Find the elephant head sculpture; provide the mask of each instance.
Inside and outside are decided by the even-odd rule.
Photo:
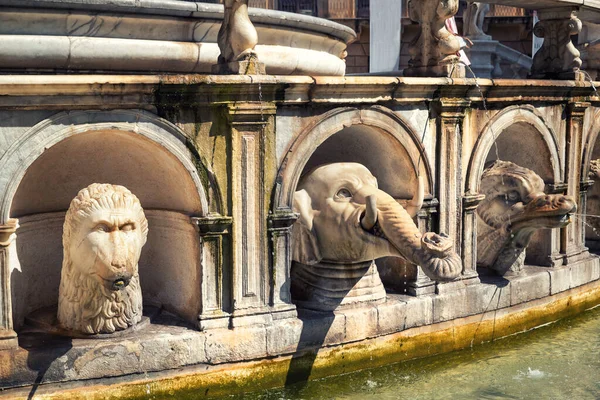
[[[478,222],[478,231],[477,236],[478,252],[477,265],[491,268],[501,275],[517,273],[521,271],[525,257],[525,250],[535,232],[540,229],[562,228],[570,222],[570,214],[578,210],[573,198],[562,195],[545,195],[544,190],[544,183],[541,177],[531,170],[507,161],[497,161],[482,174],[480,191],[487,196],[477,208]]]
[[[294,197],[294,209],[300,216],[293,229],[294,244],[292,260],[305,265],[314,265],[319,263],[354,264],[388,256],[402,257],[409,261],[422,267],[425,273],[434,280],[446,281],[456,279],[462,272],[461,258],[452,250],[452,242],[447,236],[431,233],[421,234],[413,220],[422,203],[424,189],[421,180],[417,196],[404,208],[397,200],[378,188],[377,180],[365,166],[357,163],[334,163],[317,167],[302,177]]]

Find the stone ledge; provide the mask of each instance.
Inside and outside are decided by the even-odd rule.
[[[500,335],[497,327],[489,327],[483,322],[491,318],[512,319],[512,314],[577,293],[585,297],[586,288],[596,293],[595,301],[600,302],[600,258],[594,256],[575,264],[561,268],[525,267],[523,275],[505,279],[493,276],[483,276],[480,284],[457,286],[456,290],[419,297],[397,294],[388,294],[386,303],[339,309],[332,313],[298,310],[298,319],[294,313],[289,313],[290,318],[261,320],[260,325],[245,325],[227,329],[211,329],[201,332],[168,320],[153,324],[130,337],[107,339],[52,339],[38,332],[20,332],[20,348],[0,351],[0,386],[9,387],[32,384],[38,377],[39,371],[45,370],[42,383],[71,382],[85,379],[100,379],[156,371],[165,371],[194,366],[225,364],[293,355],[295,360],[305,354],[320,355],[324,351],[372,341],[387,341],[398,335],[403,338],[398,344],[407,357],[417,357],[462,348],[464,344],[455,332],[469,318],[479,321],[472,340],[490,340]],[[420,336],[419,343],[427,338],[427,352],[422,354],[419,345],[403,345],[401,341]],[[532,328],[537,325],[528,322],[515,331],[516,327],[511,324],[502,335]],[[550,322],[555,309],[540,313],[541,323]]]
[[[345,345],[323,348],[318,353],[298,354],[249,362],[232,363],[214,366],[198,365],[176,370],[135,374],[117,379],[96,379],[83,382],[71,382],[67,385],[42,385],[36,388],[36,394],[47,399],[102,399],[110,397],[146,397],[149,389],[154,396],[177,394],[181,396],[198,394],[199,389],[213,397],[283,386],[296,367],[304,373],[308,370],[307,379],[317,379],[329,376],[340,370],[349,372],[432,355],[464,348],[529,330],[562,318],[575,315],[600,304],[600,281],[593,282],[552,296],[513,306],[451,321],[410,329],[397,333]],[[26,397],[31,391],[31,387],[3,391],[3,395],[10,397]],[[0,352],[0,365],[14,365],[4,364],[6,352]]]

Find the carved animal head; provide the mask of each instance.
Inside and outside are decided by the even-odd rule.
[[[319,166],[305,175],[301,180],[294,198],[294,210],[300,214],[299,221],[294,225],[293,232],[294,241],[293,260],[306,264],[315,264],[321,261],[336,263],[355,263],[373,260],[380,257],[391,256],[403,257],[413,263],[421,266],[426,274],[435,280],[450,280],[456,278],[462,271],[462,265],[459,257],[452,250],[452,242],[446,236],[429,233],[422,236],[412,218],[417,213],[423,198],[422,180],[417,195],[405,210],[397,200],[378,188],[377,180],[365,166],[357,163],[336,163]]]
[[[63,244],[64,254],[59,295],[58,320],[64,328],[87,333],[109,333],[129,327],[141,319],[142,304],[141,289],[139,285],[138,262],[142,248],[147,239],[148,224],[139,200],[129,190],[122,186],[107,184],[93,184],[79,192],[72,201],[65,218],[63,234]]]
[[[486,169],[482,176],[480,191],[486,196],[484,201],[477,207],[477,213],[479,217],[478,232],[478,264],[494,268],[505,273],[516,258],[509,262],[502,254],[514,253],[517,258],[528,244],[534,232],[539,229],[547,229],[565,227],[570,221],[570,213],[575,212],[577,208],[573,199],[563,195],[545,195],[544,190],[544,182],[535,172],[507,161],[496,161],[493,165]],[[498,267],[498,262],[504,265]]]

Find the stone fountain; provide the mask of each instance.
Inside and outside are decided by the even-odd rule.
[[[410,15],[421,31],[411,48],[411,67],[401,76],[344,76],[346,45],[356,36],[350,28],[319,18],[248,8],[246,0],[226,0],[224,5],[177,1],[0,0],[0,121],[0,397],[88,398],[188,395],[210,397],[270,387],[456,350],[527,330],[600,304],[600,259],[584,214],[600,215],[594,183],[600,151],[600,98],[581,70],[581,59],[571,40],[583,22],[600,22],[594,2],[545,0],[527,2],[541,12],[538,33],[547,40],[532,63],[530,79],[508,80],[471,79],[456,55],[458,39],[443,26],[458,10],[457,1],[411,0]],[[508,0],[489,3],[523,5]]]

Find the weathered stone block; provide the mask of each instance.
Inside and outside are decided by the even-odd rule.
[[[274,321],[274,325],[266,327],[267,343],[267,352],[269,356],[293,353],[299,348],[299,345],[303,331],[303,322],[296,319],[288,319],[284,320]]]
[[[524,271],[524,275],[515,277],[508,278],[511,283],[511,305],[515,305],[532,300],[541,298],[550,295],[550,276],[547,272],[547,268],[537,267],[525,267]]]
[[[206,355],[209,363],[220,363],[253,359],[267,356],[267,350],[266,329],[263,327],[246,327],[234,329],[223,329],[206,332]]]
[[[407,303],[403,301],[388,299],[386,302],[377,306],[378,316],[377,325],[379,334],[384,335],[399,332],[405,329],[407,314]]]
[[[561,266],[563,267],[553,268],[548,270],[550,278],[550,294],[553,295],[567,290],[571,288],[571,266]]]
[[[570,278],[570,287],[572,288],[577,287],[598,279],[600,271],[600,266],[596,259],[582,261],[571,266],[570,271],[571,271]]]
[[[433,320],[433,296],[425,296],[418,298],[412,298],[408,296],[399,296],[400,299],[407,301],[406,310],[406,318],[405,329],[431,324]]]
[[[343,310],[346,320],[346,324],[345,341],[348,342],[361,340],[377,336],[378,320],[377,307],[370,307],[368,308],[360,308]]]
[[[345,338],[345,327],[346,319],[344,315],[340,313],[336,314],[328,313],[315,313],[307,317],[305,313],[301,313],[301,318],[303,324],[299,348],[303,348],[317,346],[338,344],[344,342]]]

